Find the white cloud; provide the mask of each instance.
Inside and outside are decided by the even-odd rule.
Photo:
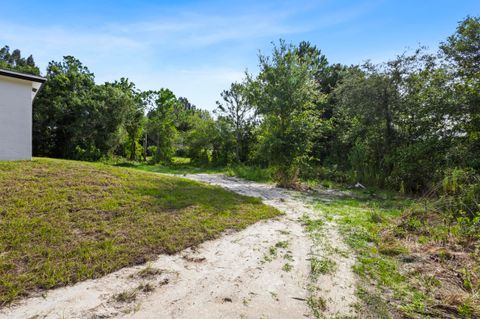
[[[245,73],[241,70],[237,70],[225,68],[209,68],[207,69],[188,69],[178,70],[170,69],[159,73],[150,71],[137,72],[133,70],[128,77],[137,84],[137,86],[145,90],[150,89],[155,90],[163,87],[167,87],[173,91],[176,95],[186,97],[194,104],[202,108],[212,110],[215,106],[215,101],[220,98],[220,92],[225,89],[233,82],[242,80]]]
[[[184,8],[180,11],[149,18],[145,21],[134,21],[110,22],[88,27],[67,27],[43,23],[35,26],[23,25],[6,21],[0,21],[0,41],[27,54],[33,54],[38,64],[44,69],[50,60],[59,60],[65,55],[73,55],[78,58],[94,72],[98,81],[112,81],[121,77],[128,77],[142,89],[156,89],[167,87],[173,90],[177,95],[187,97],[197,106],[212,109],[222,90],[227,88],[231,82],[241,80],[244,75],[245,61],[243,57],[247,52],[251,55],[249,61],[256,60],[255,53],[260,45],[279,38],[317,30],[346,22],[362,14],[369,7],[359,6],[343,8],[342,12],[320,12],[315,18],[301,19],[301,15],[318,9],[320,5],[316,1],[300,6],[294,3],[282,4],[276,1],[268,4],[254,2],[245,4],[238,12],[226,13],[217,8],[217,12]]]
[[[111,33],[102,32],[102,30],[83,31],[72,29],[68,29],[58,26],[43,26],[39,27],[27,26],[3,22],[0,22],[0,29],[2,30],[1,39],[8,42],[13,42],[25,44],[32,42],[38,44],[42,47],[51,46],[71,49],[79,49],[97,51],[109,51],[120,48],[137,49],[142,48],[142,43],[133,38],[125,37]]]
[[[227,16],[228,15],[209,15],[201,14],[183,13],[173,18],[169,17],[159,17],[147,22],[136,22],[128,24],[111,24],[107,27],[111,32],[143,39],[152,45],[161,43],[165,43],[173,46],[192,47],[202,47],[217,44],[225,41],[240,40],[250,40],[265,37],[277,36],[280,34],[289,34],[302,32],[310,30],[305,26],[303,26],[297,22],[295,25],[288,23],[288,19],[293,13],[273,10],[266,15],[260,12],[254,14],[250,13]]]

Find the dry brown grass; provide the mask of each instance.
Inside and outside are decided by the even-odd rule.
[[[401,231],[396,240],[410,252],[400,260],[401,271],[412,281],[415,288],[432,297],[432,301],[429,310],[433,316],[448,318],[480,318],[480,254],[478,242],[467,241],[458,234],[445,233],[445,222],[438,213],[421,214],[421,218],[415,217],[420,223],[411,223],[412,215],[408,213],[398,220],[397,227],[402,230],[408,230],[407,234]],[[392,235],[391,231],[382,235],[387,238]]]

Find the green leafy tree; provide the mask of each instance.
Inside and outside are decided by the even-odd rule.
[[[215,111],[221,118],[225,120],[225,123],[232,128],[230,130],[226,129],[223,130],[226,134],[233,133],[235,140],[235,159],[237,163],[246,161],[247,159],[249,147],[245,144],[249,142],[248,136],[254,120],[254,114],[250,105],[247,100],[247,95],[245,85],[238,83],[232,83],[229,90],[224,90],[221,94],[223,102],[217,101],[217,108]],[[248,152],[242,153],[243,150]]]
[[[128,95],[118,85],[108,83],[101,85],[96,85],[94,81],[94,75],[78,60],[71,56],[65,56],[62,62],[50,62],[47,71],[47,81],[34,102],[33,109],[33,147],[34,155],[89,160],[97,160],[102,157],[112,155],[120,142],[120,129],[125,122],[126,115],[131,106],[131,102]]]
[[[457,121],[458,125],[459,133],[465,135],[465,140],[463,144],[466,146],[464,156],[465,161],[463,165],[470,166],[480,171],[480,160],[478,154],[480,154],[480,17],[468,17],[460,22],[455,33],[446,40],[440,47],[443,54],[446,59],[450,64],[450,69],[454,79],[454,85],[456,98],[458,102],[457,112],[462,115],[461,119]]]
[[[332,119],[333,110],[335,107],[336,102],[332,93],[333,90],[337,85],[346,69],[344,65],[336,64],[330,65],[326,57],[319,48],[306,41],[302,41],[298,46],[296,53],[303,62],[307,64],[312,71],[315,80],[318,86],[319,98],[315,103],[315,119],[314,124],[311,150],[309,154],[310,159],[308,165],[304,166],[304,175],[309,175],[308,178],[316,177],[315,175],[311,176],[307,172],[311,170],[306,168],[311,168],[315,165],[320,165],[324,163],[328,157],[332,155],[331,150],[329,146],[336,142],[334,140],[335,134]]]
[[[33,106],[33,138],[34,154],[38,156],[47,156],[65,158],[72,158],[76,147],[74,140],[80,139],[86,123],[82,120],[85,115],[89,115],[88,110],[85,109],[87,100],[95,85],[94,76],[80,61],[71,56],[65,56],[62,62],[51,61],[47,68],[47,81],[35,100]]]
[[[128,159],[135,161],[142,152],[142,147],[140,143],[140,139],[143,133],[145,121],[145,111],[146,105],[145,98],[145,94],[143,94],[135,88],[135,84],[124,78],[119,79],[121,80],[110,84],[123,92],[124,98],[122,102],[125,106],[125,119],[123,125],[128,137],[127,145],[128,143]]]
[[[341,85],[336,90],[339,108],[338,113],[340,117],[353,119],[346,122],[345,132],[346,142],[351,145],[350,160],[353,169],[358,178],[363,182],[380,183],[388,172],[389,168],[384,160],[384,156],[393,146],[395,135],[393,123],[393,114],[395,106],[397,105],[398,93],[393,82],[389,76],[371,64],[366,64],[363,69],[352,69]]]
[[[201,165],[206,165],[210,163],[210,159],[213,153],[215,140],[218,140],[218,131],[216,121],[213,119],[208,111],[198,111],[192,117],[192,129],[187,132],[185,142],[188,150],[187,153],[193,163]],[[218,142],[216,148],[218,153]],[[219,157],[217,152],[216,158],[218,159]]]
[[[338,146],[333,146],[348,156],[348,165],[353,171],[355,179],[374,185],[391,187],[408,191],[417,191],[428,186],[434,177],[447,163],[446,157],[458,132],[449,128],[457,121],[455,113],[456,104],[449,74],[444,68],[439,67],[435,57],[418,50],[412,55],[402,54],[395,59],[380,65],[365,64],[362,68],[353,68],[348,71],[334,92],[337,103],[334,115],[335,128],[338,136]]]
[[[279,46],[274,45],[271,57],[259,55],[260,73],[256,79],[248,76],[251,104],[255,107],[262,120],[262,132],[259,138],[261,145],[260,149],[266,156],[270,164],[276,167],[276,179],[280,186],[288,187],[295,183],[298,175],[298,167],[310,150],[314,118],[312,113],[319,94],[317,84],[314,77],[315,69],[297,54],[295,47],[280,40]]]
[[[162,90],[151,92],[149,94],[150,103],[153,107],[149,111],[147,115],[148,120],[147,125],[148,137],[152,140],[155,147],[154,162],[170,162],[175,151],[174,148],[174,144],[177,134],[177,130],[175,124],[175,111],[178,101],[173,92],[167,89],[160,89]]]
[[[191,118],[197,111],[196,106],[190,102],[187,98],[183,97],[178,97],[178,103],[175,104],[175,108],[174,112],[175,116],[175,125],[178,131],[182,132],[186,132],[192,128],[192,122]]]
[[[40,70],[35,64],[34,59],[32,55],[30,55],[26,58],[22,57],[20,49],[16,49],[11,52],[9,46],[5,46],[0,49],[0,68],[34,75],[40,75]]]

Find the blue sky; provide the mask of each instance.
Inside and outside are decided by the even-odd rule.
[[[213,109],[221,91],[234,81],[242,80],[245,69],[255,73],[257,69],[257,53],[270,53],[271,43],[281,38],[293,43],[307,40],[318,46],[332,63],[357,64],[369,59],[375,62],[384,61],[409,48],[416,48],[420,43],[435,51],[438,43],[454,32],[457,22],[467,15],[480,15],[480,0],[431,1],[415,0],[396,1],[378,0],[352,1],[325,0],[321,1],[283,1],[279,0],[259,1],[128,1],[124,0],[40,1],[18,1],[0,1],[0,46],[8,45],[12,48],[20,48],[24,54],[33,54],[43,73],[49,61],[60,60],[65,55],[72,55],[78,58],[95,73],[97,82],[112,81],[123,76],[135,82],[140,89],[157,89],[168,86],[178,96],[184,96],[201,108]]]

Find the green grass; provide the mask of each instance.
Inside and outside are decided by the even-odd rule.
[[[273,175],[272,169],[243,165],[232,165],[226,168],[225,174],[228,176],[233,176],[241,178],[248,180],[259,182],[272,182],[272,173]]]
[[[174,157],[171,163],[167,164],[152,164],[127,161],[121,158],[119,161],[113,160],[106,161],[106,163],[115,166],[133,168],[145,171],[168,174],[196,174],[200,173],[215,174],[224,174],[228,176],[243,178],[243,179],[260,182],[272,182],[272,170],[267,168],[263,168],[241,164],[231,164],[227,166],[217,166],[207,165],[201,166],[191,163],[190,158],[178,157]]]
[[[126,266],[143,263],[163,253],[171,254],[218,236],[227,229],[241,229],[261,219],[270,218],[280,214],[277,210],[261,203],[260,199],[241,196],[214,186],[210,186],[183,179],[101,164],[48,159],[36,159],[32,161],[0,162],[0,306],[33,292],[70,284],[90,278],[96,278]]]
[[[330,274],[334,272],[335,272],[336,266],[336,262],[329,258],[324,258],[320,259],[313,257],[311,259],[311,275],[315,277],[317,277],[320,275]]]
[[[365,283],[373,281],[377,284],[380,290],[391,292],[389,298],[396,299],[396,304],[401,304],[405,306],[405,313],[411,315],[417,311],[421,311],[425,304],[426,296],[419,292],[420,300],[415,300],[415,290],[401,273],[396,259],[392,257],[393,254],[382,254],[381,247],[386,245],[381,236],[382,229],[394,218],[400,216],[404,206],[408,205],[408,201],[386,199],[376,200],[347,198],[341,199],[340,198],[328,203],[317,201],[316,208],[322,212],[326,218],[335,218],[346,241],[355,252],[357,261],[354,270]],[[373,317],[385,315],[376,312],[379,308],[384,312],[384,306],[381,300],[369,298],[369,303],[363,305],[374,311]],[[321,263],[317,266],[322,269],[330,269],[329,263]],[[364,291],[363,287],[359,287],[359,291]],[[373,301],[376,305],[369,305]],[[360,296],[365,297],[365,292]]]
[[[106,162],[106,164],[110,164],[114,166],[132,168],[144,171],[151,172],[169,174],[190,174],[207,173],[211,174],[220,173],[226,173],[227,169],[224,167],[204,166],[200,166],[192,164],[189,158],[177,157],[172,158],[172,163],[166,164],[151,164],[140,162],[133,162],[122,159],[119,161],[111,160]]]
[[[337,198],[329,202],[320,200],[315,201],[315,207],[324,219],[336,221],[345,240],[355,253],[356,261],[354,268],[360,279],[357,293],[362,303],[360,307],[362,312],[367,312],[366,317],[383,318],[397,317],[418,318],[433,318],[447,316],[454,318],[473,318],[474,308],[473,304],[479,304],[478,290],[473,288],[465,301],[454,301],[449,295],[454,296],[456,291],[469,291],[464,287],[451,287],[451,280],[456,281],[459,264],[453,259],[445,258],[441,261],[441,254],[438,262],[432,259],[436,256],[428,251],[434,247],[443,247],[447,233],[450,238],[454,235],[451,231],[446,232],[442,222],[434,224],[431,220],[421,221],[410,216],[407,212],[421,204],[412,199],[397,196],[391,193],[379,193],[374,196],[360,196],[353,198]],[[310,230],[321,229],[322,225],[311,222],[305,224]],[[321,269],[328,269],[327,264],[311,263],[322,273]],[[473,253],[469,258],[470,265],[476,257]],[[412,254],[409,247],[413,247],[417,250]],[[411,265],[415,265],[414,272]]]
[[[293,268],[293,266],[289,263],[285,263],[282,268],[282,270],[286,272],[290,272]]]

